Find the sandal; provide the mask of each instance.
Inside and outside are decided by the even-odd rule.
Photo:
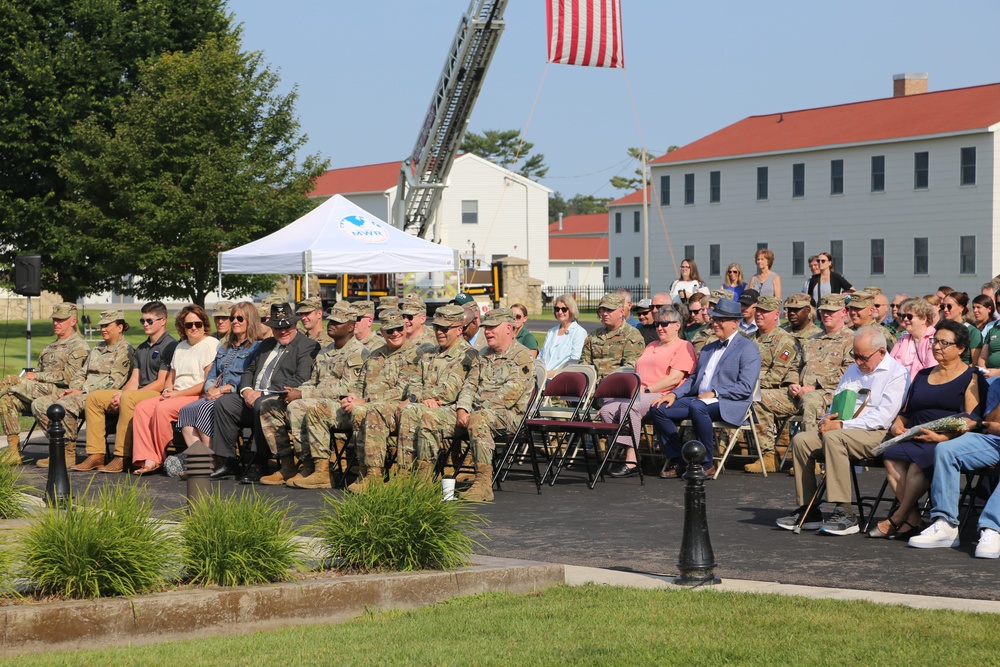
[[[883,532],[880,526],[883,522],[877,522],[875,526],[868,532],[868,537],[873,538],[879,538],[894,539],[901,527],[892,520],[890,516],[884,520],[889,523],[889,531]],[[904,521],[902,525],[911,525]]]
[[[904,521],[893,534],[889,536],[889,539],[900,540],[907,540],[911,537],[920,533],[925,526],[920,521],[916,526],[908,521]],[[902,527],[909,527],[909,530],[903,531]]]
[[[154,472],[161,468],[161,464],[155,464],[152,466],[145,465],[133,471],[133,475],[140,476]]]

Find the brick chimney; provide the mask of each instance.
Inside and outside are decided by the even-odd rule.
[[[926,93],[928,88],[928,73],[905,73],[893,75],[893,97],[898,97],[914,95]]]

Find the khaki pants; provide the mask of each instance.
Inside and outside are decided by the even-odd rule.
[[[841,429],[826,432],[822,437],[818,431],[810,431],[797,434],[792,442],[797,502],[800,506],[808,503],[815,493],[817,487],[814,464],[818,453],[822,452],[826,466],[826,500],[832,503],[851,503],[852,495],[850,476],[850,458],[865,458],[870,456],[871,449],[880,443],[885,437],[886,430]]]
[[[98,390],[87,394],[86,407],[86,454],[104,454],[107,450],[105,416],[112,411],[110,407],[112,398],[119,390]],[[117,423],[114,456],[131,457],[132,451],[132,420],[135,407],[139,402],[161,395],[156,391],[139,389],[135,390],[122,391],[118,410],[119,418]]]

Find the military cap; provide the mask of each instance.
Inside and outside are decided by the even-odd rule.
[[[874,296],[883,294],[884,292],[882,288],[877,286],[867,286],[860,290],[870,293],[874,298]]]
[[[63,320],[77,315],[77,307],[75,303],[65,302],[56,304],[53,308],[51,317],[52,319]]]
[[[810,295],[803,293],[796,293],[787,297],[785,301],[785,308],[802,308],[812,305]]]
[[[269,320],[264,324],[273,329],[286,329],[294,326],[298,319],[289,303],[275,303],[270,305]]]
[[[616,293],[607,293],[601,300],[599,304],[599,308],[605,308],[611,310],[620,309],[624,307],[624,300],[622,296]]]
[[[782,306],[781,300],[772,296],[763,296],[758,299],[756,304],[759,311],[769,312],[771,311],[780,310]]]
[[[826,294],[821,299],[817,310],[836,311],[845,308],[845,297],[841,294]]]
[[[504,323],[513,323],[514,319],[512,311],[508,308],[499,308],[488,311],[481,319],[481,326],[486,327],[496,326]],[[601,301],[603,308],[604,301],[608,299],[610,294]],[[616,297],[620,302],[621,297]]]
[[[426,313],[426,305],[421,297],[415,294],[410,294],[405,296],[400,307],[400,312],[405,315],[413,315]]]
[[[357,320],[357,312],[351,303],[342,300],[336,302],[329,310],[329,314],[328,319],[333,322],[338,323],[352,322]]]
[[[261,303],[268,306],[276,304],[286,303],[283,297],[278,296],[278,295],[273,293],[267,295],[262,299]]]
[[[448,303],[455,304],[461,306],[474,302],[474,298],[470,295],[466,293],[460,293]]]
[[[317,296],[310,297],[303,300],[298,303],[296,309],[296,314],[306,314],[322,308],[322,299]]]
[[[635,308],[639,311],[647,311],[652,309],[652,300],[648,298],[641,300],[635,304]]]
[[[461,305],[449,304],[436,309],[432,324],[439,326],[451,326],[463,324],[465,316],[465,310]]]
[[[709,303],[712,304],[718,303],[722,299],[734,300],[734,292],[731,290],[725,289],[713,290],[709,297]]]
[[[745,289],[742,293],[738,301],[742,305],[752,305],[757,304],[760,298],[760,294],[757,290],[749,289]]]
[[[864,290],[855,292],[850,295],[849,306],[853,308],[863,308],[872,306],[874,303],[873,299],[874,295]]]
[[[262,323],[267,323],[263,321],[270,316],[270,305],[268,304],[261,303],[256,305],[259,317],[261,318]]]
[[[101,318],[98,323],[99,326],[105,326],[117,322],[121,322],[124,326],[126,332],[129,328],[129,324],[125,321],[124,312],[121,310],[110,310],[101,312]]]
[[[234,305],[232,301],[217,301],[214,305],[212,315],[212,317],[229,317]]]
[[[384,331],[397,328],[402,329],[404,326],[404,319],[402,314],[398,309],[392,308],[386,308],[381,311],[379,315],[380,329]]]
[[[366,315],[374,317],[375,313],[375,305],[373,301],[369,300],[355,301],[353,304],[359,318]]]
[[[396,309],[398,305],[399,301],[397,297],[389,295],[391,296],[383,296],[379,297],[378,311],[387,308],[391,308]]]

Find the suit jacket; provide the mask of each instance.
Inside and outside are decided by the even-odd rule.
[[[759,349],[756,343],[737,333],[730,341],[724,351],[713,376],[711,389],[718,394],[720,414],[724,421],[737,425],[742,424],[748,408],[753,399],[753,390],[760,374],[761,360]],[[721,346],[721,341],[716,340],[706,345],[700,354],[695,373],[690,376],[673,392],[677,397],[696,396],[711,355]]]
[[[279,359],[272,375],[268,389],[280,389],[285,386],[297,387],[310,378],[313,361],[319,350],[319,343],[298,332],[295,337],[289,344],[285,352]],[[239,390],[253,386],[258,374],[264,370],[267,358],[278,344],[275,338],[268,338],[262,342],[256,356],[248,365],[241,378]]]

